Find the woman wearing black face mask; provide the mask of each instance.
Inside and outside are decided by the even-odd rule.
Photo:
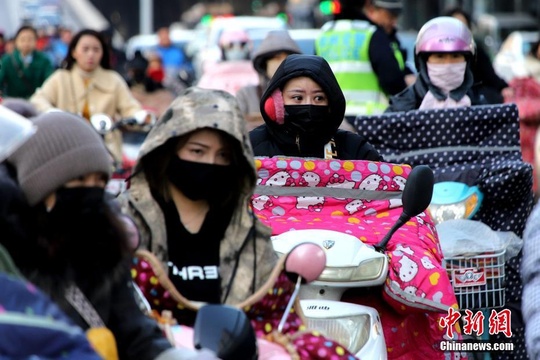
[[[130,262],[133,250],[130,246],[126,227],[119,209],[106,197],[104,189],[112,168],[111,159],[100,137],[91,126],[80,117],[65,112],[52,112],[38,116],[34,121],[38,131],[7,159],[16,172],[17,180],[28,206],[21,221],[29,232],[14,239],[4,236],[0,239],[12,256],[15,263],[25,277],[46,292],[76,324],[86,330],[93,327],[89,340],[96,339],[97,333],[102,345],[95,345],[98,352],[109,351],[122,359],[196,359],[199,354],[191,350],[173,348],[160,329],[156,322],[144,314],[136,303],[130,276]],[[115,357],[102,356],[108,360]]]
[[[187,299],[195,301],[236,304],[244,300],[265,282],[277,260],[269,239],[269,230],[259,222],[248,208],[249,201],[255,185],[255,170],[252,152],[244,125],[244,120],[235,98],[231,95],[222,91],[192,88],[175,100],[154,127],[143,144],[126,199],[125,210],[135,219],[141,231],[141,243],[143,248],[151,251],[161,262],[175,288]],[[193,314],[186,314],[175,308],[175,316],[181,323],[191,324]]]
[[[143,144],[129,190],[123,198],[123,209],[133,217],[141,233],[141,248],[137,251],[131,275],[155,311],[169,310],[180,325],[192,326],[199,303],[215,303],[231,305],[245,310],[258,336],[267,338],[277,327],[294,287],[286,275],[283,266],[284,256],[279,261],[270,241],[271,232],[254,214],[250,206],[256,183],[257,163],[254,159],[243,116],[235,97],[225,91],[190,88],[173,102],[155,125]],[[295,335],[288,349],[302,349],[299,359],[316,359],[320,349],[333,358],[348,359],[354,358],[342,346],[317,334],[315,340],[309,332]],[[294,313],[288,317],[284,327],[286,334],[294,334],[302,328],[302,319]],[[314,339],[324,350],[316,346],[305,349]]]
[[[272,156],[279,155],[324,158],[336,158],[346,160],[368,160],[381,161],[382,157],[362,136],[338,128],[343,121],[345,110],[345,98],[329,65],[323,57],[312,55],[294,55],[287,56],[278,68],[261,99],[260,107],[265,123],[250,132],[250,139],[256,156]]]

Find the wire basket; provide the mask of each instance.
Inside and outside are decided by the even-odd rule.
[[[505,248],[499,252],[479,254],[471,256],[464,256],[448,257],[444,259],[444,264],[448,275],[452,284],[460,308],[472,310],[503,307],[505,303]]]

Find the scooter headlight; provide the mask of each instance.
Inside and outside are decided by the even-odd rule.
[[[456,219],[468,219],[472,217],[476,211],[476,210],[479,205],[479,201],[477,194],[473,194],[467,198],[462,201],[451,204],[430,204],[428,209],[433,219],[436,224],[440,223],[444,221]]]
[[[381,257],[363,261],[359,266],[351,267],[326,267],[322,273],[318,280],[331,282],[352,281],[361,281],[374,280],[380,277],[385,268],[386,257]]]
[[[357,315],[357,316],[334,318],[307,318],[306,328],[311,329],[315,329],[319,331],[327,337],[336,341],[347,348],[350,352],[354,354],[358,353],[367,342],[369,338],[370,326],[370,319],[368,315]]]
[[[428,210],[433,220],[437,224],[447,220],[460,219],[468,219],[472,218],[479,208],[482,201],[483,196],[477,186],[468,186],[465,184],[457,182],[441,182],[435,184],[433,192],[432,203],[429,205]]]

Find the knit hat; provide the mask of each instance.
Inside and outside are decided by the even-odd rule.
[[[7,160],[15,166],[17,172],[18,182],[28,201],[32,207],[69,181],[93,172],[101,172],[110,177],[112,168],[112,161],[102,139],[94,129],[82,118],[73,114],[55,111],[40,115],[33,120],[37,128],[37,133],[11,155]]]

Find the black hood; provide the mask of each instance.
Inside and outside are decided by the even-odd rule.
[[[328,119],[330,123],[328,135],[328,139],[318,139],[324,143],[328,142],[338,129],[344,118],[346,104],[344,95],[327,61],[322,57],[314,55],[298,55],[294,54],[288,56],[277,69],[261,99],[260,106],[261,113],[271,135],[279,141],[291,142],[290,136],[294,134],[283,134],[283,130],[281,125],[271,119],[266,112],[264,106],[266,101],[276,89],[282,90],[287,82],[291,79],[305,76],[310,78],[320,85],[328,98],[329,102],[330,113]]]

